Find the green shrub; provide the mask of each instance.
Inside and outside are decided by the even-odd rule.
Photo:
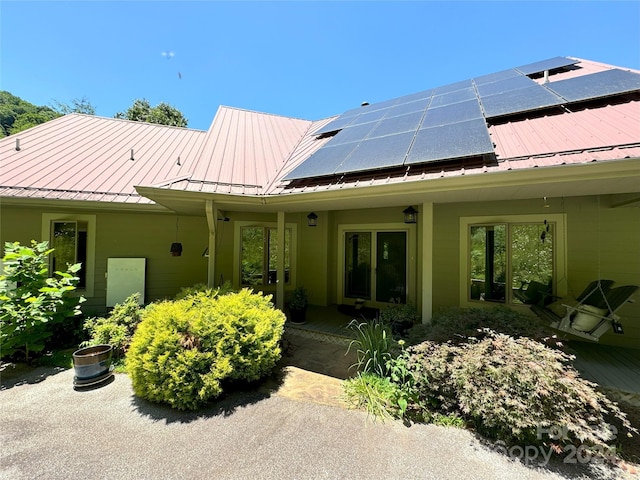
[[[391,353],[394,341],[388,327],[378,320],[369,321],[360,323],[355,319],[350,322],[348,326],[355,334],[355,339],[350,342],[347,352],[348,354],[354,346],[356,349],[356,354],[357,362],[351,367],[356,367],[361,373],[373,373],[381,377],[387,376],[387,363],[392,357]]]
[[[202,282],[189,287],[182,287],[178,294],[177,293],[173,300],[178,300],[193,296],[204,294],[204,295],[214,297],[225,295],[234,291],[231,283],[227,281],[222,286],[215,288],[211,288]]]
[[[88,318],[84,324],[84,329],[91,336],[88,341],[83,342],[82,346],[87,346],[105,344],[111,344],[113,348],[114,361],[123,357],[129,346],[134,333],[141,320],[142,309],[139,304],[140,297],[140,293],[134,293],[125,299],[125,301],[114,306],[108,317],[96,317]]]
[[[282,312],[273,308],[269,298],[245,289],[239,292],[217,297],[201,294],[191,296],[178,300],[153,304],[146,308],[126,356],[126,363],[136,395],[151,401],[166,403],[175,408],[183,410],[194,410],[222,394],[225,380],[254,381],[270,373],[280,358],[280,341],[284,327],[285,318]]]
[[[442,415],[455,415],[474,424],[482,434],[511,444],[532,445],[548,442],[550,438],[539,434],[541,430],[556,427],[566,428],[569,438],[559,439],[559,443],[575,440],[585,444],[604,448],[611,439],[611,433],[605,420],[608,413],[618,418],[629,432],[635,431],[618,407],[603,394],[595,389],[595,385],[581,378],[576,370],[569,364],[571,357],[559,351],[527,338],[514,338],[501,334],[491,333],[482,340],[459,345],[426,342],[408,349],[410,356],[408,366],[414,374],[415,386],[419,396],[419,403]]]
[[[407,333],[415,324],[420,322],[421,317],[417,310],[411,304],[391,303],[380,310],[379,319],[383,324],[389,326],[393,334],[393,335],[405,337]]]
[[[8,356],[20,351],[28,362],[32,353],[42,351],[48,338],[53,334],[52,325],[72,321],[73,317],[80,314],[80,304],[86,300],[82,296],[73,294],[79,279],[75,274],[81,269],[81,264],[68,265],[66,272],[56,271],[54,277],[49,277],[48,257],[53,250],[48,248],[48,242],[39,243],[32,241],[30,246],[24,246],[17,242],[5,242],[5,254],[3,258],[4,270],[0,278],[0,345],[2,345],[2,356]]]
[[[471,337],[483,337],[484,331],[489,330],[515,337],[527,337],[539,340],[544,340],[552,334],[547,325],[536,317],[526,315],[503,306],[497,306],[490,308],[464,308],[454,307],[443,310],[434,314],[430,323],[415,325],[409,332],[407,342],[411,345],[415,345],[424,341],[461,343],[466,341]]]

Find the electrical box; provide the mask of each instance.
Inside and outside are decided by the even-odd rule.
[[[111,307],[123,302],[126,298],[139,291],[140,295],[139,304],[143,306],[145,298],[145,280],[146,258],[107,258],[107,279],[106,306]]]

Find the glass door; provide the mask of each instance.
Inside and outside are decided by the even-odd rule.
[[[368,231],[360,232],[346,231],[345,236],[344,285],[344,296],[348,298],[358,298],[386,303],[393,302],[407,303],[407,231]]]
[[[345,253],[345,297],[353,298],[372,299],[371,284],[371,275],[372,271],[371,258],[372,247],[371,243],[372,237],[371,232],[346,232]]]
[[[407,245],[406,232],[377,232],[376,239],[376,300],[382,302],[406,303],[407,279]]]

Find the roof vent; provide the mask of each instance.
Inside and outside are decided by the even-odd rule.
[[[20,151],[21,150],[20,145],[20,139],[16,138],[16,142],[15,149],[16,151]]]
[[[365,101],[361,103],[361,106],[364,107],[370,105],[369,102]]]
[[[545,70],[544,73],[544,83],[549,83],[549,70]]]
[[[132,147],[131,152],[130,160],[133,161],[135,160],[134,155],[134,150]]]

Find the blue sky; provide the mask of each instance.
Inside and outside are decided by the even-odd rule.
[[[0,88],[41,106],[86,97],[101,116],[112,117],[116,112],[126,110],[136,98],[146,98],[154,105],[164,100],[183,112],[192,128],[208,129],[219,104],[311,120],[338,114],[367,100],[371,103],[560,55],[573,56],[640,70],[640,1],[535,1],[499,1],[323,2],[105,1],[0,1],[1,52]],[[174,52],[169,60],[162,52]]]

